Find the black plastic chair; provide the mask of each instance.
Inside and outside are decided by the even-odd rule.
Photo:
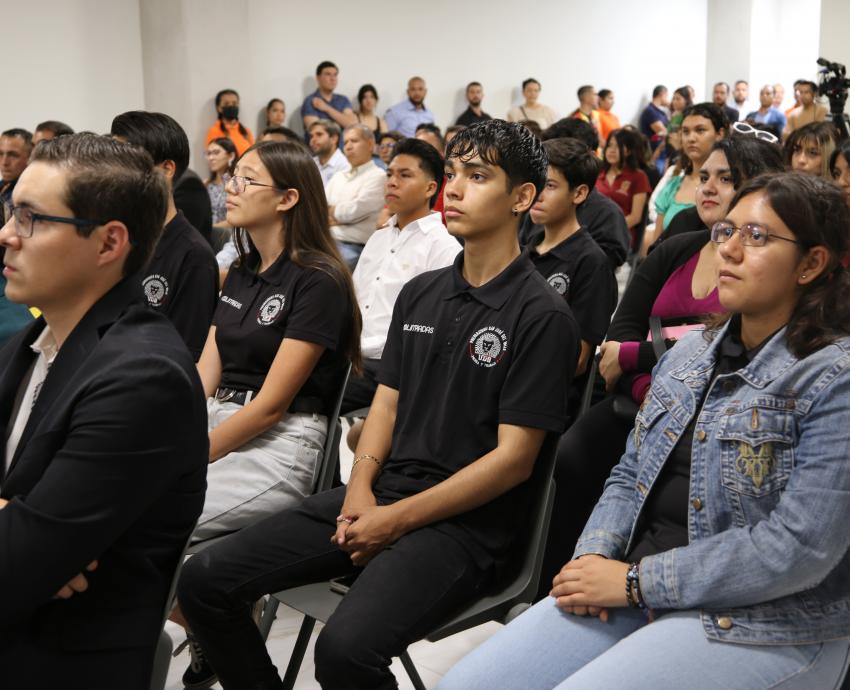
[[[558,434],[547,434],[537,459],[531,479],[527,537],[518,539],[506,570],[488,594],[472,602],[463,610],[428,635],[426,639],[433,642],[492,620],[508,623],[532,605],[537,590],[556,487],[552,478]],[[283,681],[284,688],[291,690],[294,686],[316,621],[326,622],[342,598],[345,588],[324,581],[274,593],[271,598],[305,614]],[[424,685],[406,650],[399,658],[416,690],[424,690]]]

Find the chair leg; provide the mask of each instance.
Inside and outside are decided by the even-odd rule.
[[[406,650],[399,658],[407,673],[415,690],[427,690],[413,663]]]
[[[298,634],[292,654],[283,679],[283,686],[284,690],[291,690],[293,689],[316,622],[314,618],[305,616]]]
[[[270,595],[264,606],[259,624],[261,635],[264,641],[267,641],[270,633],[270,630],[275,619],[279,604],[278,600],[271,596]]]

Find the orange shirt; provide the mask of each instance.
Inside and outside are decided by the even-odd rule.
[[[221,121],[217,121],[208,130],[206,138],[207,147],[211,141],[217,138],[229,138],[233,143],[237,151],[237,154],[241,156],[248,148],[254,144],[254,137],[250,129],[245,127],[246,134],[243,136],[239,129],[239,122],[236,123],[223,129]]]
[[[621,128],[619,118],[615,115],[612,112],[600,109],[598,110],[599,122],[599,132],[602,144],[604,145],[610,133],[615,130]]]

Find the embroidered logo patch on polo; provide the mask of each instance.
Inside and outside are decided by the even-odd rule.
[[[281,294],[274,294],[266,299],[262,304],[259,311],[257,319],[258,324],[265,326],[269,325],[275,322],[284,308],[285,302],[285,295]]]
[[[561,296],[565,296],[568,292],[570,285],[570,279],[567,274],[559,272],[548,277],[547,281]]]
[[[166,278],[159,274],[152,274],[145,278],[142,282],[144,293],[150,305],[154,307],[161,307],[168,294],[169,288],[168,282]]]
[[[475,332],[469,340],[469,353],[472,360],[476,365],[489,368],[499,363],[507,349],[507,337],[504,331],[494,326],[488,326]]]

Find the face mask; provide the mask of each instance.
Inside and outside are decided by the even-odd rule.
[[[222,115],[225,119],[232,120],[237,120],[239,112],[239,107],[235,105],[230,105],[222,107]]]

